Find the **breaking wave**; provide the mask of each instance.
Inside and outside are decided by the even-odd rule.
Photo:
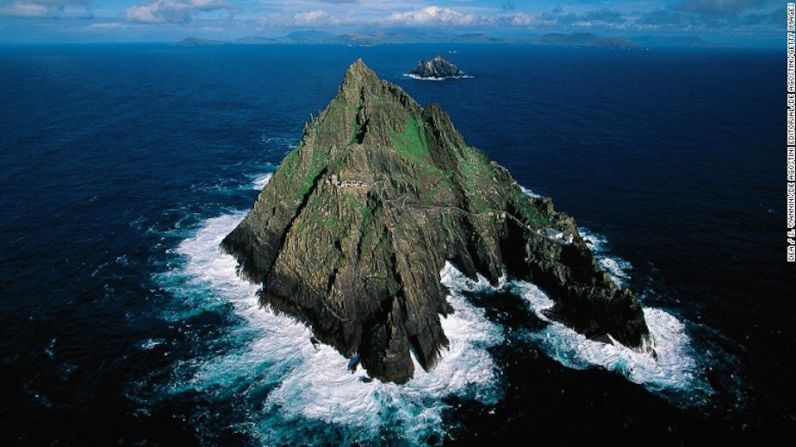
[[[633,269],[632,264],[629,262],[610,253],[608,246],[607,238],[586,228],[580,227],[578,230],[584,240],[589,247],[598,263],[606,270],[617,285],[624,287],[630,278],[629,271]]]
[[[607,344],[591,340],[560,323],[549,320],[543,312],[553,307],[553,302],[542,290],[528,282],[513,280],[507,284],[508,290],[524,298],[535,315],[548,323],[541,331],[529,333],[528,340],[539,347],[549,356],[565,366],[576,369],[596,367],[620,373],[629,380],[673,401],[677,404],[685,406],[706,404],[709,397],[713,392],[703,371],[704,367],[697,362],[698,354],[694,349],[684,323],[671,314],[656,308],[644,307],[644,315],[654,344],[654,353],[638,352],[619,344]],[[607,237],[580,226],[578,231],[589,247],[598,263],[606,270],[617,285],[624,287],[631,276],[632,264],[610,252]],[[519,186],[525,194],[535,198],[541,196],[523,186]]]
[[[450,79],[474,79],[474,76],[468,75],[453,76],[443,77],[424,77],[413,74],[407,73],[402,76],[417,80],[426,81],[444,81]]]
[[[532,198],[541,198],[542,196],[536,193],[530,189],[520,185],[520,188],[523,193]]]
[[[369,379],[361,367],[351,372],[348,360],[331,347],[320,344],[312,345],[310,329],[293,319],[260,306],[256,294],[258,286],[239,279],[236,259],[220,250],[219,243],[246,215],[242,211],[206,219],[170,252],[173,259],[168,270],[155,276],[156,281],[176,299],[162,314],[167,321],[186,322],[207,312],[230,313],[232,323],[209,340],[197,334],[198,342],[208,344],[210,350],[176,361],[167,384],[157,386],[162,398],[198,393],[211,400],[232,405],[235,420],[225,428],[244,433],[263,444],[299,443],[308,445],[328,443],[331,438],[343,443],[437,443],[446,435],[443,418],[448,396],[476,400],[487,406],[497,405],[502,395],[500,371],[487,349],[505,342],[505,327],[486,318],[484,309],[473,305],[466,295],[504,290],[525,298],[529,311],[545,322],[542,328],[524,333],[521,342],[537,347],[564,366],[577,369],[598,367],[624,375],[627,379],[680,404],[703,403],[711,391],[701,375],[683,323],[665,311],[648,307],[644,313],[654,339],[656,355],[636,352],[623,346],[592,341],[563,325],[547,318],[543,311],[554,305],[547,295],[532,284],[504,277],[495,288],[483,277],[473,282],[447,262],[440,274],[455,312],[440,321],[451,344],[434,370],[426,373],[415,361],[415,378],[401,386]],[[623,260],[609,256],[605,237],[580,229],[596,256],[618,284],[630,277],[625,273],[631,266]],[[198,431],[217,432],[211,418],[203,417],[194,422]],[[271,178],[271,172],[252,178],[251,188],[262,189]],[[156,349],[164,340],[148,339],[140,344],[142,350]]]
[[[524,298],[536,316],[548,324],[540,331],[528,333],[528,340],[539,347],[549,356],[565,366],[576,369],[598,367],[621,374],[629,380],[684,406],[705,404],[712,390],[701,371],[684,324],[674,316],[660,309],[645,307],[644,314],[654,344],[654,352],[639,352],[618,343],[612,344],[591,340],[560,323],[548,319],[543,311],[553,307],[553,302],[544,292],[534,285],[523,281],[510,281],[507,288],[512,292]]]
[[[256,177],[252,180],[252,189],[258,190],[262,190],[265,186],[270,180],[273,174],[271,171],[267,173],[263,174]]]
[[[478,281],[470,280],[448,263],[442,273],[443,281],[455,294],[464,291],[489,294],[501,291],[507,291],[524,299],[530,311],[546,324],[540,329],[526,332],[524,338],[530,344],[537,347],[550,357],[568,368],[581,369],[596,367],[621,374],[629,380],[682,406],[704,405],[713,391],[702,371],[703,367],[697,362],[697,354],[692,347],[685,325],[674,316],[660,309],[646,307],[644,313],[654,344],[654,352],[639,352],[618,343],[610,344],[592,340],[566,326],[547,317],[545,311],[551,309],[554,303],[545,292],[529,282],[503,277],[495,288],[484,278],[479,276]]]
[[[256,294],[258,287],[238,278],[235,258],[220,251],[219,244],[246,214],[241,212],[207,219],[193,236],[182,241],[173,252],[181,261],[171,270],[155,278],[182,303],[181,309],[168,311],[164,316],[171,320],[185,319],[204,311],[230,304],[239,321],[224,336],[227,340],[218,344],[232,347],[178,363],[171,381],[162,391],[168,395],[199,392],[218,400],[231,400],[242,393],[248,396],[266,396],[240,409],[245,419],[238,428],[265,444],[296,443],[297,432],[315,433],[312,438],[300,439],[303,444],[325,443],[336,437],[342,442],[369,442],[386,437],[413,443],[444,437],[442,413],[448,407],[443,398],[450,395],[477,400],[487,405],[494,405],[500,398],[495,364],[486,349],[503,341],[502,328],[486,319],[483,310],[470,305],[453,283],[459,278],[452,274],[442,274],[452,290],[448,300],[456,311],[441,322],[451,344],[435,368],[427,374],[416,364],[415,378],[401,386],[368,379],[364,369],[348,370],[349,361],[332,348],[321,344],[315,346],[310,342],[311,331],[304,325],[259,305]],[[347,427],[344,431],[335,430],[334,425]],[[313,425],[313,430],[300,430]]]

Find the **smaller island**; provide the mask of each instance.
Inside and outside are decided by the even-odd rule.
[[[419,61],[415,68],[406,75],[414,79],[431,80],[458,79],[473,77],[467,75],[457,66],[438,54],[432,60],[423,60]]]

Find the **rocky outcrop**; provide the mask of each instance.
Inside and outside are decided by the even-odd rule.
[[[571,217],[555,211],[550,198],[531,198],[524,193],[506,169],[465,143],[445,112],[436,104],[423,108],[396,85],[380,80],[360,59],[349,67],[337,94],[325,109],[306,126],[299,147],[286,156],[246,217],[222,242],[223,248],[239,260],[241,275],[263,285],[261,303],[308,323],[318,341],[331,345],[349,358],[357,354],[370,376],[399,383],[409,380],[415,373],[410,351],[425,370],[432,369],[448,343],[439,318],[451,312],[439,274],[447,260],[473,279],[479,273],[495,284],[504,271],[545,288],[556,304],[550,315],[590,337],[606,341],[612,338],[631,347],[641,347],[649,336],[641,308],[631,292],[619,288],[595,262]]]
[[[432,60],[421,60],[413,70],[409,72],[409,76],[421,78],[439,79],[465,77],[465,73],[452,63],[440,55],[436,55]]]

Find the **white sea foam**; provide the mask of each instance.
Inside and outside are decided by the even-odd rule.
[[[711,389],[705,380],[695,356],[684,324],[674,316],[660,309],[644,308],[645,319],[650,330],[655,349],[654,355],[650,352],[637,352],[618,343],[608,344],[591,340],[562,324],[548,319],[542,311],[552,308],[554,302],[542,291],[531,283],[513,280],[508,283],[508,289],[526,299],[530,308],[539,318],[549,323],[542,330],[531,334],[531,339],[551,357],[568,367],[579,369],[599,367],[620,373],[631,381],[642,385],[646,388],[666,395],[679,394],[678,401],[683,404],[681,393],[689,394],[686,398],[698,403],[711,393]],[[633,269],[631,263],[609,253],[607,237],[580,227],[579,232],[589,246],[598,262],[618,285],[623,286],[630,277],[628,271]],[[539,197],[527,188],[521,187],[528,196]]]
[[[713,392],[706,380],[683,322],[664,310],[648,307],[644,309],[644,316],[651,334],[654,352],[637,352],[618,343],[608,344],[591,340],[562,324],[548,319],[542,311],[552,308],[554,303],[544,292],[534,285],[525,281],[511,280],[504,286],[498,286],[525,298],[535,315],[548,323],[542,330],[530,334],[531,341],[539,346],[545,353],[565,366],[577,369],[599,367],[620,373],[629,380],[668,397],[673,395],[680,404],[701,404]],[[578,228],[581,235],[586,241],[598,262],[618,285],[623,286],[630,277],[628,271],[632,270],[632,264],[610,253],[606,237],[585,228]],[[483,279],[478,283],[482,290],[488,290],[491,286]],[[532,197],[541,197],[530,190],[521,186],[524,193]]]
[[[600,264],[609,274],[615,283],[620,286],[624,286],[626,280],[630,278],[626,270],[632,269],[632,265],[626,261],[618,258],[603,256],[595,256]]]
[[[270,180],[273,175],[273,172],[268,172],[254,178],[252,182],[252,189],[258,190],[262,190],[265,186]]]
[[[612,280],[618,285],[624,287],[627,281],[630,277],[628,271],[632,269],[632,264],[625,260],[610,254],[608,247],[607,239],[602,235],[592,232],[585,228],[579,228],[579,232],[589,246],[598,262],[609,274]],[[528,196],[534,198],[540,198],[541,196],[530,189],[520,185],[522,192]]]
[[[548,319],[543,311],[552,308],[554,302],[535,285],[522,281],[512,281],[508,286],[510,290],[525,299],[536,316],[549,323],[541,330],[530,334],[531,340],[557,361],[570,368],[583,369],[595,366],[620,373],[633,382],[642,385],[649,390],[669,394],[678,394],[678,400],[682,403],[683,392],[695,403],[700,403],[712,391],[700,373],[700,367],[696,361],[684,324],[671,314],[659,309],[645,307],[644,315],[652,337],[655,352],[639,352],[619,344],[604,343],[591,340],[560,323]]]
[[[227,393],[242,389],[249,392],[273,387],[264,403],[265,410],[259,419],[250,422],[259,427],[254,434],[263,437],[262,441],[275,441],[273,427],[286,418],[318,420],[356,427],[361,432],[374,436],[388,424],[399,424],[407,438],[417,440],[431,433],[442,434],[441,413],[446,406],[440,398],[453,394],[477,398],[487,403],[495,403],[495,366],[486,348],[502,341],[502,329],[486,319],[482,310],[472,306],[458,292],[465,284],[460,273],[448,266],[440,273],[451,290],[449,301],[456,311],[442,320],[442,326],[451,344],[436,367],[428,373],[418,367],[414,379],[401,386],[378,381],[364,382],[367,373],[360,368],[352,374],[347,368],[348,361],[333,348],[323,345],[314,346],[310,341],[311,331],[304,325],[259,306],[256,296],[257,287],[237,277],[235,258],[219,251],[219,243],[243,217],[243,212],[208,219],[195,235],[179,244],[175,251],[186,260],[177,274],[186,278],[180,283],[181,293],[188,299],[211,301],[193,305],[213,305],[213,299],[184,289],[198,288],[232,304],[235,312],[244,321],[237,329],[241,339],[248,340],[241,348],[199,359],[177,368],[190,372],[172,385],[171,392],[194,390]]]
[[[542,196],[527,188],[521,185],[520,184],[520,188],[524,194],[528,195],[530,197],[534,198],[538,198],[542,197]]]
[[[601,234],[595,233],[586,228],[582,228],[577,229],[586,242],[598,262],[609,274],[612,280],[618,285],[622,287],[626,286],[626,281],[630,279],[629,271],[633,268],[631,263],[610,253],[608,249],[608,245],[607,238]]]
[[[329,423],[349,427],[356,440],[378,439],[386,430],[417,444],[431,435],[443,436],[442,411],[448,406],[442,398],[451,395],[476,399],[494,405],[501,396],[497,368],[486,349],[504,341],[504,329],[486,318],[483,310],[470,304],[462,292],[491,292],[501,288],[527,299],[529,310],[548,323],[543,329],[527,334],[527,341],[567,367],[579,369],[598,367],[617,372],[659,394],[682,393],[697,401],[711,392],[699,373],[683,323],[660,309],[645,308],[645,317],[654,339],[657,356],[636,352],[623,346],[592,341],[559,323],[549,320],[542,311],[554,305],[546,294],[530,283],[502,278],[496,289],[483,277],[473,282],[447,263],[439,275],[450,292],[448,300],[456,311],[441,321],[451,345],[436,367],[427,373],[416,364],[415,378],[401,386],[377,381],[364,382],[368,374],[360,367],[352,373],[348,368],[349,361],[331,347],[311,344],[311,331],[304,325],[260,306],[256,296],[258,287],[237,277],[237,260],[219,250],[219,242],[244,218],[244,211],[207,219],[191,238],[183,240],[174,251],[180,261],[159,279],[183,306],[166,314],[166,318],[178,321],[230,305],[239,321],[211,352],[176,364],[168,393],[201,392],[218,399],[232,400],[244,394],[254,407],[244,409],[240,427],[267,445],[294,441],[296,427],[313,425],[321,431]],[[597,257],[618,281],[627,278],[625,262],[608,256],[604,237],[583,230]],[[271,176],[263,175],[254,181],[264,186]],[[319,438],[302,440],[307,444],[324,441]],[[151,349],[156,344],[144,343],[142,349]]]
[[[547,323],[541,330],[528,333],[529,341],[540,348],[549,356],[565,366],[575,369],[598,367],[622,374],[629,380],[666,397],[673,397],[681,404],[703,404],[712,391],[705,379],[694,353],[684,324],[674,316],[660,309],[645,307],[644,312],[654,345],[654,352],[638,352],[618,343],[612,344],[591,340],[562,324],[549,319],[543,312],[552,308],[554,303],[544,292],[534,285],[525,281],[510,280],[493,288],[484,277],[477,282],[471,281],[450,266],[446,266],[445,274],[452,275],[455,279],[452,283],[458,285],[454,290],[467,290],[481,292],[493,292],[503,289],[524,298],[535,315]]]
[[[474,79],[474,76],[468,75],[453,76],[443,77],[425,77],[409,73],[402,75],[406,77],[417,80],[430,81],[444,81],[448,79]]]
[[[151,350],[164,343],[164,339],[157,339],[151,338],[140,342],[139,345],[140,349],[145,350]]]

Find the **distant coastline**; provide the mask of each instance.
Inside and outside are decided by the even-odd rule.
[[[337,45],[370,47],[380,45],[403,44],[496,44],[603,48],[607,49],[644,50],[650,47],[664,47],[671,46],[695,48],[718,46],[714,43],[692,36],[639,36],[631,39],[607,36],[591,33],[552,33],[506,37],[497,37],[484,33],[450,34],[429,34],[422,32],[403,31],[387,32],[371,32],[336,34],[321,31],[298,31],[279,37],[270,37],[248,36],[232,40],[207,39],[191,36],[174,44],[186,47],[232,45],[263,45],[296,44]]]

